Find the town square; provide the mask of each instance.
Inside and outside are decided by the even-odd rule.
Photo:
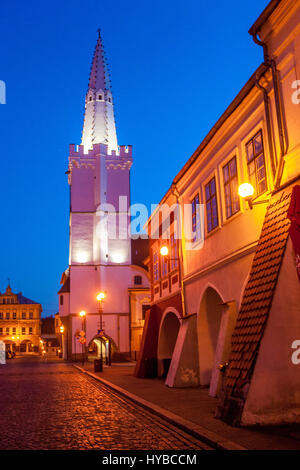
[[[24,4],[19,1],[3,2],[1,25],[3,66],[0,73],[0,112],[2,152],[2,217],[0,287],[0,456],[28,450],[34,459],[35,451],[69,452],[73,459],[83,451],[98,451],[88,455],[105,466],[198,465],[201,458],[211,459],[215,450],[244,455],[242,451],[300,451],[300,0],[215,1],[213,11],[205,1],[149,1],[95,0]]]

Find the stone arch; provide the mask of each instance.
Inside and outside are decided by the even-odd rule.
[[[158,377],[166,377],[170,365],[178,334],[181,322],[181,318],[179,314],[176,309],[170,307],[165,310],[161,320],[160,325],[158,339],[157,357],[158,359]]]
[[[102,357],[104,363],[110,363],[111,361],[118,352],[118,348],[117,348],[116,344],[112,338],[106,334],[102,336],[96,335],[89,341],[87,349],[87,353],[89,358],[100,359],[101,355],[101,347],[102,349]]]
[[[206,386],[210,384],[212,374],[215,361],[215,355],[219,337],[222,315],[224,309],[222,297],[216,288],[211,285],[207,285],[202,295],[198,312],[197,328],[198,330],[199,360],[199,371],[200,385]]]

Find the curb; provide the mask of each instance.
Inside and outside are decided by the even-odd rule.
[[[87,371],[78,365],[73,364],[73,366],[81,372],[92,377],[104,385],[120,394],[136,404],[146,409],[152,413],[162,418],[181,429],[187,433],[195,437],[200,439],[207,444],[218,450],[249,450],[243,447],[203,427],[181,417],[146,400],[100,377],[91,372]]]

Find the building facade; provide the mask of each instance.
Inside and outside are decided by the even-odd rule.
[[[13,351],[17,355],[38,354],[40,349],[41,319],[42,305],[25,297],[20,293],[16,294],[12,292],[10,285],[8,285],[4,293],[0,295],[0,340],[4,341],[7,350]]]
[[[300,374],[292,359],[292,343],[300,337],[300,286],[297,274],[293,230],[299,234],[300,224],[296,225],[297,209],[288,216],[289,207],[300,185],[300,80],[300,3],[289,0],[271,1],[249,32],[265,54],[263,61],[176,177],[147,226],[152,237],[150,249],[151,309],[146,317],[141,352],[135,373],[139,377],[147,376],[147,357],[157,358],[157,374],[165,378],[166,385],[176,387],[207,386],[209,395],[221,397],[217,416],[232,424],[270,424],[299,421],[299,398]],[[180,208],[182,215],[189,206],[189,228],[179,222],[173,205]],[[254,194],[241,197],[241,184],[250,184]],[[168,256],[163,256],[159,250],[167,244]],[[153,224],[158,227],[155,237],[151,228]],[[300,202],[294,204],[300,213]]]
[[[142,302],[150,303],[146,293],[149,286],[147,270],[143,267],[132,263],[132,248],[135,242],[131,240],[129,211],[130,199],[130,170],[132,163],[132,147],[118,145],[114,115],[114,104],[101,37],[99,33],[92,64],[85,104],[85,113],[81,145],[76,149],[74,145],[70,145],[68,180],[70,187],[70,225],[69,266],[62,276],[62,287],[59,292],[59,315],[64,327],[64,356],[73,359],[86,352],[98,356],[106,357],[110,355],[114,359],[130,358],[131,354],[131,317],[135,315],[133,310],[138,303],[130,302],[131,288],[143,291]],[[85,344],[80,337],[79,332],[85,330]],[[99,303],[96,296],[103,293],[103,298]],[[84,322],[79,313],[85,312]]]

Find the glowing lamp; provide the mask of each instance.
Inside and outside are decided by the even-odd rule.
[[[64,331],[64,326],[60,326],[60,332],[63,333]]]
[[[168,247],[166,246],[162,246],[160,250],[160,254],[163,256],[167,256],[169,252]]]
[[[78,314],[82,317],[84,317],[86,314],[86,312],[84,311],[82,311]]]
[[[254,190],[253,186],[249,183],[244,183],[239,186],[238,191],[239,196],[243,197],[244,198],[249,198],[254,194]]]
[[[97,300],[100,301],[101,301],[105,298],[105,294],[102,292],[100,292],[97,296]]]

